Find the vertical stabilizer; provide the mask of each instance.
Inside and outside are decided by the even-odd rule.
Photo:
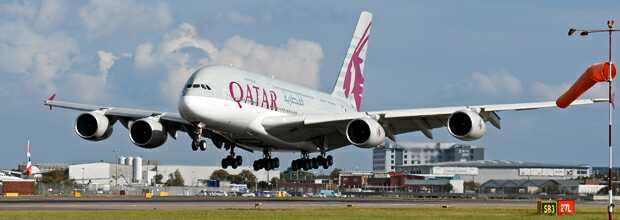
[[[372,15],[370,12],[365,11],[361,13],[348,50],[335,85],[332,91],[332,95],[346,98],[358,112],[360,109],[363,94],[364,80],[364,76],[363,72],[366,59],[366,54],[368,46],[368,41],[371,27]]]
[[[33,174],[32,170],[31,153],[31,149],[30,142],[28,139],[27,146],[27,150],[26,154],[27,158],[26,171],[25,169],[26,176],[31,176]]]

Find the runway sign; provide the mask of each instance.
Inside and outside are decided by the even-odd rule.
[[[575,213],[575,201],[573,200],[559,200],[557,201],[558,211],[557,215],[574,215]]]
[[[537,208],[538,206],[538,213],[541,215],[556,215],[557,211],[557,205],[556,201],[552,200],[539,200],[538,203]]]
[[[575,201],[573,200],[557,200],[559,201],[551,200],[539,200],[537,206],[538,214],[543,215],[559,216],[564,215],[574,215],[575,213]]]

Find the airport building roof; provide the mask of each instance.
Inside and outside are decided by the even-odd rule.
[[[490,168],[587,168],[591,166],[587,165],[564,165],[554,164],[535,162],[513,161],[507,160],[478,160],[476,161],[452,162],[443,162],[428,164],[423,164],[407,165],[402,167],[426,166],[435,167],[467,167]]]
[[[462,145],[469,146],[472,148],[483,148],[478,146],[466,144],[459,143],[443,142],[399,142],[395,143],[393,142],[389,144],[389,147],[393,148],[404,149],[440,149],[444,150],[449,149],[454,146],[457,145]]]

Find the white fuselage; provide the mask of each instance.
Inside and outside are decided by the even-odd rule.
[[[260,149],[267,148],[284,151],[302,150],[310,152],[317,151],[317,147],[312,142],[302,142],[290,143],[274,137],[266,132],[261,123],[263,118],[273,116],[310,114],[317,113],[336,113],[356,111],[354,106],[345,100],[323,92],[288,83],[275,79],[226,66],[212,66],[202,68],[194,73],[184,86],[178,108],[179,112],[184,119],[194,123],[201,122],[205,124],[207,128],[227,138],[235,143],[249,148]]]

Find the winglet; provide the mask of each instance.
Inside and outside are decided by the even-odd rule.
[[[48,104],[50,110],[52,110],[52,106],[50,104],[49,106],[49,101],[53,101],[55,99],[56,95],[56,93],[54,93],[50,96],[49,96],[45,103]]]

